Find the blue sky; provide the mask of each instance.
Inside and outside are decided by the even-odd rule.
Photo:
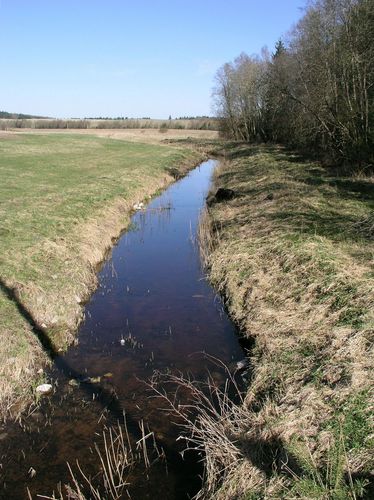
[[[277,39],[286,33],[302,15],[303,0],[113,0],[0,0],[0,110],[60,117],[119,116],[160,118],[211,114],[211,93],[214,82],[214,74],[221,65],[232,60],[243,51],[249,54],[258,53],[265,44],[272,50]]]

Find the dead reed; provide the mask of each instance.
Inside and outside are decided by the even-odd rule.
[[[70,483],[57,485],[57,493],[53,493],[52,496],[37,495],[37,498],[52,500],[118,500],[125,497],[130,497],[129,488],[131,484],[131,478],[136,468],[149,469],[157,461],[164,460],[164,453],[156,444],[153,432],[147,431],[143,421],[139,423],[141,438],[134,443],[129,434],[124,416],[124,423],[116,426],[107,428],[102,435],[102,443],[100,447],[96,442],[94,446],[98,461],[98,470],[96,474],[90,476],[84,471],[84,467],[77,461],[74,468],[67,462],[70,478]]]
[[[243,423],[248,420],[247,410],[244,404],[243,395],[233,375],[225,364],[215,358],[209,357],[226,372],[226,381],[222,387],[218,385],[210,374],[205,382],[198,382],[182,375],[154,373],[149,385],[154,392],[166,405],[162,410],[171,414],[176,420],[176,424],[182,429],[179,439],[185,442],[184,452],[193,450],[203,457],[204,463],[204,486],[195,498],[208,498],[217,490],[222,481],[237,465],[242,459],[242,453],[238,445]]]

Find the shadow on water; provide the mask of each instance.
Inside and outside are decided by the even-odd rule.
[[[14,288],[8,287],[0,277],[0,288],[4,294],[10,300],[15,304],[20,314],[27,322],[43,348],[44,351],[62,374],[70,379],[74,379],[79,383],[84,381],[84,389],[87,395],[91,399],[95,399],[116,418],[119,419],[122,417],[124,412],[118,399],[114,393],[110,393],[98,384],[94,384],[88,380],[85,374],[80,373],[67,363],[63,356],[59,354],[45,330],[45,329],[38,324],[28,309],[21,302]]]
[[[121,422],[125,417],[127,426],[131,431],[131,436],[134,440],[138,440],[142,438],[141,430],[137,422],[133,421],[130,414],[126,414],[119,400],[114,391],[108,391],[104,387],[97,383],[92,383],[87,377],[85,373],[82,373],[73,368],[56,349],[44,328],[38,325],[30,311],[22,304],[15,289],[7,286],[0,277],[0,288],[4,295],[15,304],[21,316],[25,319],[51,361],[54,363],[55,368],[59,370],[63,376],[70,380],[74,380],[79,384],[81,389],[85,394],[87,400],[94,401],[101,406],[102,415],[106,414],[105,421],[109,418],[114,422]],[[159,443],[156,436],[155,441],[157,446],[163,449],[169,461],[176,463],[180,462],[180,457],[174,449],[168,449],[165,443]],[[17,497],[17,493],[13,488],[9,486],[5,488],[6,492],[4,498]],[[3,498],[3,492],[0,491],[0,498]],[[191,462],[190,456],[186,462]],[[20,498],[23,498],[23,493],[20,493]],[[0,455],[0,459],[4,458]],[[189,466],[193,467],[193,463]]]
[[[208,354],[219,359],[232,369],[243,355],[235,327],[228,318],[221,301],[204,278],[196,243],[196,237],[199,214],[204,204],[215,162],[208,161],[174,184],[162,195],[149,203],[147,209],[134,214],[129,230],[119,239],[98,275],[99,286],[85,309],[85,320],[78,331],[78,343],[63,354],[58,352],[45,331],[19,299],[17,292],[1,281],[1,290],[15,304],[53,363],[53,368],[46,374],[55,387],[52,395],[42,400],[21,425],[11,423],[6,430],[7,438],[0,441],[1,473],[0,498],[25,498],[27,486],[34,496],[38,494],[51,495],[58,482],[69,483],[66,462],[74,463],[77,459],[91,475],[97,472],[97,459],[92,451],[94,443],[100,440],[103,429],[122,420],[124,413],[131,437],[135,440],[140,438],[139,422],[144,421],[154,433],[158,446],[163,448],[167,457],[168,474],[158,468],[147,482],[142,474],[133,478],[132,498],[153,498],[158,495],[166,499],[180,499],[193,497],[201,485],[202,466],[197,456],[191,454],[181,458],[182,445],[177,440],[179,430],[173,423],[173,419],[160,408],[160,402],[143,381],[149,380],[155,371],[187,375],[201,381],[206,379],[208,371],[217,383],[225,383],[226,372],[210,362]],[[30,478],[30,466],[37,472]]]

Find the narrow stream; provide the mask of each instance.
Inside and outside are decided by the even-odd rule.
[[[182,460],[179,453],[184,447],[176,439],[178,431],[170,416],[160,409],[161,401],[153,397],[149,388],[143,381],[148,380],[155,370],[181,372],[205,381],[209,369],[217,380],[224,380],[224,373],[203,354],[208,353],[234,368],[236,360],[244,358],[235,327],[226,315],[222,303],[204,277],[196,241],[198,218],[211,182],[215,161],[209,160],[150,202],[146,209],[135,213],[129,229],[122,235],[103,265],[99,275],[99,286],[86,307],[85,320],[80,327],[77,344],[56,359],[55,365],[48,376],[54,386],[53,394],[42,399],[40,404],[22,424],[10,424],[0,442],[0,498],[28,499],[27,487],[33,499],[40,495],[51,496],[59,482],[68,483],[70,478],[66,463],[75,464],[76,460],[91,474],[98,470],[97,456],[94,451],[94,443],[99,441],[104,427],[109,427],[122,418],[124,411],[130,435],[139,437],[139,421],[144,420],[155,434],[158,444],[164,448],[167,458],[167,474],[165,464],[157,464],[146,481],[144,474],[134,475],[130,493],[134,499],[152,498],[175,499],[189,498],[199,490],[202,470],[196,456],[188,455]]]

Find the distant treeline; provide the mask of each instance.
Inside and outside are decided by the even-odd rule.
[[[19,113],[11,113],[3,111],[0,111],[0,119],[26,119],[41,118],[45,118],[47,117],[31,115]]]
[[[145,118],[140,119],[120,118],[74,119],[67,120],[57,119],[27,119],[23,118],[11,119],[0,119],[0,129],[5,130],[15,128],[52,129],[159,129],[163,130],[168,129],[214,130],[218,130],[219,126],[219,119],[206,117],[202,118],[195,118],[187,119],[181,118],[175,119],[161,120]]]
[[[260,56],[249,56],[243,53],[234,62],[223,65],[217,72],[214,96],[217,114],[221,119],[221,132],[234,139],[248,141],[273,141],[315,153],[330,160],[373,165],[374,151],[374,0],[320,0],[310,3],[303,16],[286,40],[278,42],[272,55],[265,48]]]
[[[150,117],[134,118],[125,117],[121,116],[115,117],[103,117],[99,116],[101,117],[85,117],[84,120],[116,120],[114,121],[123,120],[151,120],[151,118]],[[202,115],[204,116],[190,116],[176,117],[173,119],[178,120],[200,120],[205,119],[203,120],[209,119],[207,120],[213,119],[214,121],[214,118],[208,116]],[[171,120],[172,118],[173,117],[169,116],[168,120]]]

